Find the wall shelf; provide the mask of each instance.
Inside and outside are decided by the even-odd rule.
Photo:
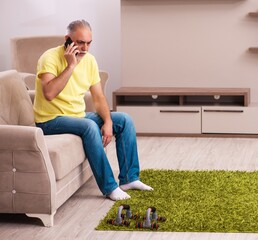
[[[258,52],[258,47],[251,47],[247,50],[251,53],[253,53],[257,54]],[[249,11],[248,16],[254,18],[258,18],[258,11],[254,12],[250,12]]]
[[[253,17],[257,17],[258,19],[258,11],[256,12],[250,12],[249,11],[248,16]]]
[[[249,52],[254,53],[258,53],[258,47],[250,47],[248,50]]]

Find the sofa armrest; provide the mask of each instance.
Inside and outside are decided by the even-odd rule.
[[[31,73],[21,72],[19,72],[19,74],[24,82],[28,90],[35,90],[35,83],[36,75]]]
[[[32,105],[34,103],[35,95],[35,90],[28,90],[28,93],[32,102]]]
[[[89,91],[85,93],[84,99],[86,106],[86,111],[89,112],[94,112],[95,110],[94,104],[92,98],[90,91]],[[106,94],[106,86],[108,81],[108,77],[109,77],[107,72],[101,70],[100,69],[99,74],[101,81],[101,86],[104,94]]]
[[[55,204],[56,184],[54,171],[49,156],[45,142],[43,133],[41,129],[36,127],[8,125],[0,125],[0,208],[0,212],[5,213],[33,213],[52,214],[55,210]]]
[[[91,94],[89,91],[85,93],[84,98],[85,103],[86,107],[86,112],[94,112],[95,110],[94,104],[92,98]]]

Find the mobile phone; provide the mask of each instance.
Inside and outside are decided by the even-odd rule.
[[[67,46],[70,45],[72,42],[73,44],[73,42],[69,36],[64,44],[65,48],[69,47]]]
[[[65,48],[69,47],[67,46],[70,45],[72,42],[73,44],[73,42],[69,36],[64,44]],[[79,53],[74,54],[77,56],[78,54]]]

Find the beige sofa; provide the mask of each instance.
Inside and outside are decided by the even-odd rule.
[[[35,76],[36,72],[37,62],[39,58],[47,49],[55,47],[63,44],[65,40],[64,36],[56,35],[48,35],[46,36],[29,36],[15,37],[10,39],[10,43],[11,57],[12,68],[17,70],[20,73],[24,80],[28,89],[33,90],[35,89]]]
[[[93,175],[88,162],[85,156],[82,143],[80,137],[71,134],[44,136],[42,130],[34,125],[33,109],[32,102],[21,76],[16,70],[0,71],[0,213],[24,213],[29,216],[40,218],[45,226],[53,226],[54,222],[54,215],[59,207],[77,190]],[[106,72],[101,72],[100,75],[104,86],[108,76]],[[90,94],[85,96],[86,102],[90,102]],[[86,106],[88,111],[92,110],[92,103]]]

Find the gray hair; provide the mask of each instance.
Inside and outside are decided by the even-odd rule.
[[[67,32],[68,34],[72,32],[76,31],[77,28],[81,27],[85,27],[90,29],[91,30],[92,30],[90,24],[86,21],[82,19],[83,20],[76,20],[70,23],[67,27]]]

